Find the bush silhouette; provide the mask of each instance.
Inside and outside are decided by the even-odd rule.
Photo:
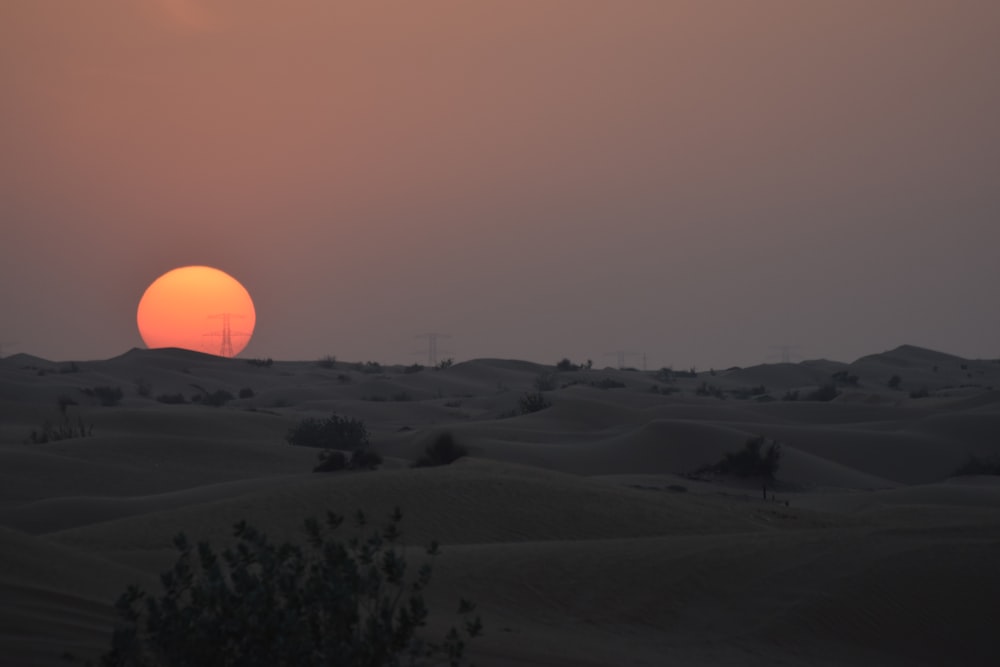
[[[461,458],[468,455],[468,450],[463,446],[457,443],[450,432],[445,432],[438,436],[435,441],[426,447],[425,452],[415,463],[413,467],[424,467],[448,465]]]
[[[123,397],[123,390],[117,386],[113,387],[109,386],[98,386],[88,389],[83,389],[84,393],[90,396],[96,397],[101,405],[107,407],[117,406]]]
[[[551,406],[551,402],[546,399],[543,393],[539,392],[527,392],[522,395],[519,400],[519,406],[522,414],[527,414],[537,412],[545,409]]]
[[[325,419],[306,418],[290,429],[286,437],[289,444],[301,446],[352,451],[368,447],[369,441],[367,429],[363,421],[334,414]]]
[[[320,453],[319,457],[320,463],[314,468],[312,472],[328,472],[342,470],[375,470],[383,461],[382,456],[367,446],[354,450],[349,458],[342,452],[338,450],[326,450]]]
[[[414,570],[408,567],[400,542],[402,513],[397,508],[383,528],[370,527],[363,512],[356,515],[357,536],[339,542],[331,537],[344,519],[329,511],[322,522],[314,518],[305,520],[305,545],[272,542],[266,535],[242,521],[235,526],[236,545],[217,554],[207,542],[193,546],[182,533],[173,540],[179,554],[173,568],[161,575],[162,593],[154,596],[131,585],[115,603],[119,621],[101,663],[107,667],[146,665],[236,665],[249,667],[341,665],[347,667],[447,664],[461,666],[466,640],[479,635],[483,627],[470,602],[460,601],[461,630],[453,626],[441,641],[433,642],[420,635],[429,613],[422,594],[432,577],[429,561]],[[437,554],[436,544],[427,549],[429,558]]]
[[[826,384],[807,394],[804,400],[811,401],[830,401],[839,396],[839,392],[834,384]]]
[[[743,449],[725,454],[722,460],[713,465],[703,467],[696,472],[711,472],[742,477],[760,477],[771,482],[775,477],[779,466],[781,455],[780,446],[776,441],[772,441],[765,450],[764,446],[766,442],[762,435],[747,441]]]

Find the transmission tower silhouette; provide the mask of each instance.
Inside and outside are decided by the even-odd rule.
[[[433,332],[415,335],[416,338],[427,338],[427,350],[428,362],[430,366],[436,366],[438,361],[438,340],[450,338],[452,337],[448,334]]]
[[[626,368],[626,359],[633,356],[637,356],[641,353],[631,351],[617,350],[618,351],[605,353],[605,356],[617,356],[617,366],[619,370]]]
[[[799,356],[793,351],[799,349],[800,346],[796,345],[789,345],[772,345],[771,349],[777,351],[777,354],[768,355],[768,359],[779,359],[780,363],[792,363],[793,357]]]
[[[233,333],[231,327],[231,318],[244,319],[244,315],[229,313],[221,313],[219,314],[209,315],[208,319],[222,319],[222,329],[220,333],[212,332],[204,334],[206,336],[221,336],[221,343],[218,354],[224,357],[230,358],[235,356],[232,340],[233,335],[250,337],[248,332],[241,332]]]

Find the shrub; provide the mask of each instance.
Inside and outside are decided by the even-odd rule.
[[[522,414],[527,414],[537,412],[545,409],[551,406],[551,402],[547,400],[542,392],[527,392],[522,395],[519,400],[519,407]]]
[[[426,467],[448,465],[461,458],[468,455],[468,450],[463,446],[457,443],[449,431],[441,434],[430,444],[425,449],[425,453],[414,463],[413,467]]]
[[[254,397],[255,393],[253,389],[249,387],[244,387],[239,390],[238,395],[239,399],[245,399]]]
[[[392,393],[390,397],[392,401],[401,402],[407,402],[412,400],[411,396],[408,392],[404,391]]]
[[[383,528],[369,527],[366,516],[358,511],[355,522],[358,535],[341,542],[331,537],[344,520],[329,511],[323,521],[312,518],[305,520],[305,545],[273,542],[263,533],[241,521],[234,526],[235,544],[218,554],[206,541],[193,546],[182,533],[173,540],[179,554],[172,569],[161,574],[162,591],[156,596],[130,585],[116,603],[118,622],[101,664],[110,667],[145,665],[237,665],[249,667],[280,665],[373,667],[393,665],[462,664],[466,641],[481,634],[482,624],[470,602],[460,600],[461,629],[452,627],[440,642],[429,641],[420,635],[429,613],[422,594],[431,579],[431,564],[425,561],[418,569],[409,568],[400,542],[402,513],[397,508]],[[435,543],[426,550],[431,559],[439,552]]]
[[[851,374],[848,371],[844,370],[833,373],[831,377],[834,383],[858,387],[859,381],[859,376]]]
[[[313,470],[313,472],[327,472],[343,470],[347,467],[347,457],[343,452],[336,450],[323,450],[319,455],[320,462]]]
[[[782,397],[781,401],[795,401],[799,400],[799,390],[788,390]]]
[[[743,449],[725,454],[722,460],[713,465],[704,467],[697,472],[713,472],[741,477],[761,477],[769,481],[774,479],[778,468],[781,456],[780,445],[775,441],[771,441],[765,451],[764,446],[766,441],[763,435],[747,440]]]
[[[626,384],[625,383],[608,378],[604,378],[598,381],[589,382],[591,386],[604,390],[620,388],[625,388]]]
[[[981,459],[970,455],[968,460],[953,473],[955,476],[972,475],[1000,475],[1000,457],[995,457],[991,459]]]
[[[424,366],[418,363],[413,364],[405,367],[404,370],[404,374],[411,374],[418,373],[424,370]]]
[[[325,419],[306,418],[290,429],[285,439],[291,444],[297,446],[316,447],[326,449],[337,449],[351,451],[367,447],[369,443],[367,428],[363,421],[334,414]]]
[[[822,386],[806,395],[805,400],[812,401],[830,401],[839,396],[839,392],[834,384],[830,383]]]
[[[358,470],[366,469],[367,470],[374,470],[383,463],[383,458],[380,454],[369,447],[359,448],[354,450],[348,464],[348,468]]]
[[[219,407],[224,405],[234,399],[234,395],[230,392],[224,389],[220,389],[210,393],[206,393],[200,397],[200,401],[204,404],[214,407]]]
[[[696,389],[696,395],[703,396],[712,396],[719,399],[725,399],[724,393],[721,388],[703,381]]]
[[[117,386],[113,387],[109,386],[99,386],[87,389],[83,389],[84,393],[90,396],[96,397],[101,405],[107,407],[117,406],[124,394],[121,388]]]
[[[910,392],[909,396],[913,399],[917,399],[926,398],[930,396],[929,390],[925,387],[921,387],[921,388]]]
[[[324,369],[331,369],[335,368],[336,362],[336,357],[332,355],[328,355],[323,358],[317,361],[316,365]]]
[[[435,366],[435,370],[445,370],[453,366],[453,358],[447,358],[442,360]]]
[[[901,384],[901,377],[898,375],[894,375],[888,380],[887,386],[891,389],[899,389]]]
[[[29,435],[28,442],[32,444],[38,444],[76,438],[89,437],[93,435],[93,425],[86,426],[80,416],[75,423],[70,420],[69,416],[64,414],[61,420],[56,422],[46,419],[39,429],[33,429]]]
[[[147,398],[151,396],[152,388],[151,384],[143,378],[140,377],[135,380],[136,392],[139,397]]]
[[[269,358],[264,359],[260,358],[255,358],[253,359],[248,359],[247,363],[253,366],[260,367],[270,367],[273,363],[273,359]]]
[[[156,401],[167,404],[182,404],[187,402],[187,400],[183,394],[179,393],[173,394],[162,394],[156,397]]]
[[[537,391],[541,392],[554,390],[557,385],[557,376],[553,373],[543,372],[534,379],[534,386]]]

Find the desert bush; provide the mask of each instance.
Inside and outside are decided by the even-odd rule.
[[[918,389],[910,392],[909,397],[912,399],[918,399],[930,397],[930,393],[927,387],[922,387]]]
[[[183,394],[179,393],[173,394],[162,394],[156,397],[156,401],[167,404],[180,404],[187,403],[187,400]]]
[[[986,458],[980,458],[970,455],[967,461],[953,472],[954,476],[977,475],[1000,475],[1000,457]]]
[[[71,397],[67,395],[61,395],[57,397],[57,406],[61,415],[66,415],[68,406],[78,406],[78,402]]]
[[[625,383],[608,378],[604,378],[597,381],[591,381],[589,384],[594,387],[605,390],[627,387]]]
[[[248,364],[258,367],[269,367],[273,365],[273,359],[269,358],[264,359],[262,358],[254,358],[246,360]]]
[[[404,391],[394,392],[394,393],[390,395],[390,400],[398,402],[407,402],[412,400],[412,396],[408,392]]]
[[[735,389],[730,392],[736,399],[749,399],[755,397],[764,396],[768,392],[764,385],[751,386],[753,387]]]
[[[405,367],[404,370],[404,374],[411,374],[418,373],[424,370],[424,366],[418,363],[413,364]]]
[[[28,442],[32,444],[39,444],[77,438],[89,437],[93,435],[93,425],[86,425],[79,415],[74,423],[65,413],[60,420],[56,421],[45,419],[40,427],[31,431],[28,437]]]
[[[836,398],[841,393],[837,390],[835,385],[831,383],[832,384],[826,384],[807,394],[804,400],[811,401],[830,401]]]
[[[680,393],[681,389],[677,387],[661,387],[656,384],[651,386],[649,391],[654,394],[669,395],[676,393]]]
[[[239,390],[238,395],[239,399],[245,399],[254,397],[255,393],[253,389],[249,387],[244,387]]]
[[[527,392],[521,395],[519,399],[519,407],[522,414],[529,414],[543,410],[551,406],[551,402],[547,399],[541,391],[536,392]]]
[[[352,455],[348,463],[348,468],[358,470],[366,469],[367,470],[374,470],[383,463],[383,458],[380,454],[369,447],[355,449],[352,453]]]
[[[788,390],[782,397],[781,401],[795,401],[799,400],[799,390]]]
[[[118,405],[123,397],[123,390],[117,386],[113,387],[109,386],[98,386],[82,390],[87,395],[97,398],[101,406],[110,407]]]
[[[887,386],[891,389],[899,389],[901,385],[901,377],[898,375],[893,375],[888,381]]]
[[[201,395],[200,402],[206,405],[214,407],[219,407],[224,405],[234,399],[234,395],[230,392],[224,389],[219,389],[215,391]]]
[[[66,366],[61,366],[58,370],[59,374],[69,374],[76,373],[80,372],[80,367],[76,362],[72,362]]]
[[[441,434],[430,444],[426,447],[423,455],[414,463],[412,467],[426,467],[448,465],[461,458],[468,455],[468,449],[457,443],[449,431]]]
[[[152,388],[151,384],[143,378],[139,377],[135,381],[136,392],[139,397],[147,398],[151,396]]]
[[[329,370],[335,368],[336,364],[336,357],[332,355],[328,355],[316,361],[316,365],[321,368]]]
[[[447,358],[442,360],[435,366],[435,370],[445,370],[453,366],[454,363],[452,358]]]
[[[703,381],[696,389],[696,395],[703,396],[712,396],[719,399],[724,399],[725,397],[724,393],[721,388]]]
[[[344,374],[337,374],[337,380],[342,384],[348,384],[352,382],[352,379],[350,375]]]
[[[366,448],[369,444],[369,437],[365,423],[360,420],[334,414],[325,419],[307,418],[302,420],[288,431],[286,439],[291,445],[321,448],[325,449],[353,451],[357,449]]]
[[[851,374],[848,371],[844,370],[833,373],[831,376],[832,381],[836,384],[846,385],[855,387],[859,385],[859,378],[857,375]]]
[[[537,391],[541,392],[554,390],[557,386],[557,377],[554,373],[546,372],[542,372],[534,380],[534,386]]]
[[[343,452],[336,450],[324,450],[319,453],[319,457],[320,463],[314,467],[313,472],[329,472],[342,470],[347,468],[348,458]]]
[[[359,363],[355,365],[355,369],[367,374],[380,374],[384,371],[382,365],[377,362],[372,361],[368,361],[363,363]]]
[[[431,641],[422,636],[429,612],[422,595],[432,577],[430,561],[411,569],[400,541],[402,513],[397,508],[383,527],[370,527],[364,513],[358,512],[355,519],[356,536],[341,541],[332,537],[344,519],[329,511],[323,521],[311,517],[304,522],[305,544],[273,542],[262,532],[242,521],[233,526],[236,543],[218,554],[206,541],[193,546],[182,533],[173,540],[179,556],[171,569],[161,574],[161,591],[154,595],[130,585],[116,603],[118,621],[112,636],[110,650],[101,657],[105,667],[152,665],[326,666],[365,667],[442,664],[461,665],[466,641],[481,634],[482,624],[469,601],[459,602],[460,627],[452,627],[441,641]],[[427,548],[428,561],[439,553],[436,543]]]
[[[764,436],[748,439],[743,449],[737,451],[725,453],[723,459],[716,463],[702,468],[698,472],[712,472],[743,477],[761,477],[767,480],[773,480],[778,469],[781,456],[780,445],[775,441],[771,441],[765,450],[764,446],[766,442]]]
[[[655,373],[655,377],[659,382],[669,383],[673,381],[674,375],[673,370],[668,367],[663,367]]]

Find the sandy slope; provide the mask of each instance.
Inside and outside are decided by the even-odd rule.
[[[554,368],[510,360],[474,360],[443,370],[375,369],[341,363],[327,369],[310,362],[281,362],[265,367],[176,350],[132,351],[108,361],[56,363],[17,354],[0,364],[0,664],[55,665],[64,651],[90,657],[107,644],[112,602],[129,581],[155,587],[155,574],[173,562],[172,536],[182,530],[193,538],[226,543],[233,523],[245,517],[278,538],[299,539],[302,518],[331,509],[346,513],[362,507],[376,518],[401,505],[411,557],[419,559],[417,546],[436,538],[445,545],[429,595],[438,628],[460,594],[478,601],[488,633],[473,646],[480,665],[887,665],[992,664],[1000,547],[1000,484],[992,477],[949,477],[968,456],[1000,455],[1000,365],[905,346],[849,364],[819,361],[714,371],[690,379],[612,369],[557,372],[549,410],[513,417],[520,396]],[[288,428],[304,417],[324,417],[333,411],[365,420],[386,464],[377,472],[311,474],[318,452],[283,442]],[[692,479],[687,475],[758,434],[781,441],[784,453],[774,500],[761,501],[759,480]],[[45,419],[59,420],[58,397],[73,398],[67,414],[93,426],[93,436],[32,445],[24,441]],[[412,470],[407,466],[429,442],[448,430],[474,454],[448,467]],[[247,389],[254,394],[221,407],[162,404],[155,396]],[[830,403],[773,400],[832,382],[841,373],[840,397]],[[119,407],[102,407],[85,389],[121,385],[125,395]],[[734,398],[746,389],[761,385],[764,397]],[[725,392],[725,400],[698,394],[706,386]],[[902,377],[902,390],[887,387],[893,374]],[[927,387],[928,398],[910,398],[909,391]],[[152,390],[139,396],[138,378]]]

